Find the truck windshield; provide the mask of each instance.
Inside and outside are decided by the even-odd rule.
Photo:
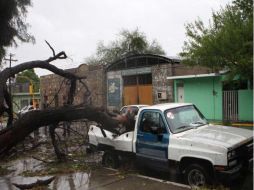
[[[178,133],[184,131],[202,126],[208,124],[207,120],[204,117],[193,105],[189,105],[191,106],[187,106],[170,109],[165,111],[165,117],[172,132],[174,133]]]

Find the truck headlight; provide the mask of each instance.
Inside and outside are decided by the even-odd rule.
[[[228,158],[228,160],[234,158],[236,155],[236,151],[234,150],[230,151],[229,151],[227,156]]]

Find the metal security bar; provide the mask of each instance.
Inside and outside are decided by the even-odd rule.
[[[238,91],[234,90],[230,91],[223,91],[223,119],[226,121],[238,121]]]

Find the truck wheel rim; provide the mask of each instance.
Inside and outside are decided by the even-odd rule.
[[[190,171],[188,175],[188,179],[189,185],[193,187],[197,187],[204,186],[205,184],[205,176],[200,170],[194,169]]]

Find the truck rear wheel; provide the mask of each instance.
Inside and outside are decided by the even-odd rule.
[[[119,160],[118,155],[111,151],[108,151],[104,152],[102,159],[102,165],[106,167],[117,169],[119,166]]]
[[[190,186],[195,188],[204,186],[210,184],[211,184],[211,178],[208,172],[204,166],[197,164],[190,164],[185,170],[184,176],[186,183],[190,185]]]

